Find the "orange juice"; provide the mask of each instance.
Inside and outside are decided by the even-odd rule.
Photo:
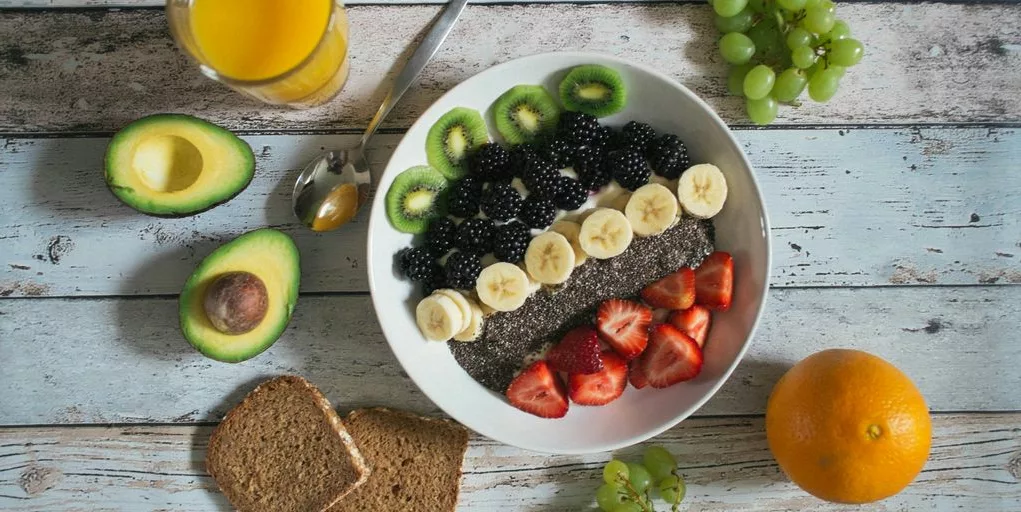
[[[202,64],[207,74],[239,90],[269,103],[308,106],[319,104],[333,97],[343,85],[348,73],[348,23],[342,4],[333,0],[192,0],[188,2],[172,2],[168,4],[168,13],[174,34],[181,46]]]

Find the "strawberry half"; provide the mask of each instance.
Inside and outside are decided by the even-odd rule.
[[[703,363],[703,355],[698,345],[693,339],[671,324],[656,324],[651,331],[648,349],[641,359],[643,369],[650,385],[655,388],[665,388],[677,383],[695,378],[700,373]]]
[[[630,360],[640,354],[646,348],[648,341],[648,330],[652,317],[652,311],[647,307],[637,302],[621,299],[609,299],[600,304],[596,314],[596,327],[601,338],[605,341],[622,357],[626,360]]]
[[[634,388],[639,389],[645,388],[648,384],[648,379],[644,372],[643,361],[642,356],[631,361],[629,367],[629,381]]]
[[[601,371],[604,367],[600,355],[601,350],[597,331],[592,327],[587,325],[573,329],[566,334],[559,344],[548,352],[546,359],[551,369],[555,371],[560,371],[572,374],[591,374]]]
[[[566,415],[569,406],[565,386],[556,374],[550,369],[545,361],[537,361],[525,369],[512,381],[507,390],[506,395],[513,406],[521,410],[543,418],[561,418]]]
[[[703,349],[711,323],[711,313],[709,309],[703,306],[697,304],[685,310],[673,311],[668,318],[668,322],[676,327],[693,339]]]
[[[568,387],[570,399],[580,405],[604,405],[622,396],[628,380],[628,367],[626,362],[611,350],[605,350],[601,355],[604,368],[600,372],[592,374],[572,374],[568,376]]]
[[[686,309],[693,305],[696,297],[695,278],[695,272],[690,268],[684,267],[646,286],[641,292],[641,296],[646,303],[655,308],[676,309]]]
[[[725,252],[714,252],[708,256],[694,272],[695,276],[696,302],[714,310],[725,311],[730,307],[732,298],[733,278],[733,260],[730,254]]]

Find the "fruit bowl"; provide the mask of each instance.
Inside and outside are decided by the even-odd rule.
[[[763,200],[749,161],[727,127],[708,105],[676,81],[652,69],[611,56],[590,53],[560,52],[524,57],[492,67],[459,84],[435,102],[411,127],[393,154],[379,182],[369,224],[368,249],[369,282],[374,308],[387,341],[403,368],[420,389],[448,415],[477,432],[500,442],[533,451],[570,454],[606,451],[638,443],[663,432],[697,411],[724,384],[746,352],[762,312],[768,287],[770,263],[769,224]],[[493,120],[489,108],[504,91],[516,84],[542,84],[552,92],[570,67],[583,64],[600,64],[618,71],[627,90],[627,103],[622,111],[599,121],[618,127],[635,118],[651,125],[658,131],[676,133],[687,145],[692,163],[711,162],[723,170],[730,192],[724,209],[714,218],[716,249],[731,253],[734,261],[733,305],[728,311],[716,313],[704,353],[704,366],[697,378],[665,389],[626,389],[622,397],[602,407],[573,406],[562,419],[542,419],[510,406],[505,397],[482,386],[460,367],[446,343],[426,341],[416,325],[415,308],[422,292],[398,275],[394,254],[413,243],[414,236],[397,231],[388,220],[383,196],[400,172],[426,162],[426,140],[430,127],[446,112],[459,105],[484,112],[492,133]]]

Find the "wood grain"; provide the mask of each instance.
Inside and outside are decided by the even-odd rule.
[[[1014,129],[946,128],[941,129],[799,130],[737,131],[754,166],[767,201],[774,236],[774,286],[842,286],[1021,283],[1021,176],[1016,167],[1021,158],[1021,133]],[[227,204],[190,219],[156,219],[139,214],[116,201],[103,185],[101,161],[107,140],[88,138],[0,139],[0,295],[33,296],[175,294],[198,262],[224,240],[246,230],[268,225],[281,227],[292,234],[301,248],[304,292],[367,290],[364,254],[367,212],[341,231],[318,236],[293,225],[289,193],[298,168],[323,148],[354,142],[354,136],[276,135],[246,137],[258,156],[258,175],[246,191]],[[374,170],[381,171],[399,139],[397,135],[376,136],[370,156]]]
[[[285,335],[265,353],[245,363],[234,365],[209,361],[191,348],[178,331],[177,300],[162,298],[118,299],[24,299],[0,301],[0,425],[215,421],[259,380],[282,373],[298,373],[322,388],[329,399],[343,408],[382,404],[427,413],[438,411],[403,373],[380,332],[367,295],[303,296]],[[1021,344],[1014,343],[1021,304],[1021,287],[852,288],[848,289],[774,289],[757,335],[746,358],[721,390],[699,414],[762,414],[771,387],[789,366],[814,352],[831,347],[857,348],[873,352],[901,368],[916,382],[934,411],[980,411],[1021,410],[1021,373],[1016,364],[1021,358]],[[393,314],[413,314],[397,308]]]
[[[438,6],[351,6],[352,76],[342,95],[328,106],[304,111],[270,108],[246,99],[201,76],[173,46],[161,10],[100,11],[11,11],[0,18],[0,118],[0,132],[111,131],[144,114],[167,111],[200,114],[230,128],[253,130],[361,129],[376,110],[393,67],[438,11]],[[797,109],[785,108],[777,123],[936,123],[1021,121],[1021,102],[1015,101],[1021,74],[1021,5],[1016,3],[975,5],[855,3],[840,6],[840,14],[859,34],[868,34],[866,60],[846,75],[838,98],[824,105],[807,102]],[[725,65],[715,49],[716,30],[712,25],[710,8],[703,4],[470,5],[445,44],[384,126],[405,128],[435,99],[459,82],[501,61],[554,50],[590,50],[610,53],[662,70],[704,97],[729,123],[746,124],[743,99],[725,96]]]
[[[715,511],[780,511],[799,510],[844,511],[1006,511],[1021,508],[1021,488],[1017,466],[1021,451],[1021,414],[934,415],[934,444],[927,465],[914,483],[899,495],[879,503],[863,507],[822,503],[799,490],[782,475],[767,449],[761,417],[708,418],[689,419],[652,441],[675,453],[687,485],[686,510]],[[211,426],[120,426],[17,429],[0,429],[0,508],[11,511],[229,511],[229,506],[202,467]],[[594,509],[593,494],[601,479],[601,468],[611,454],[576,456],[546,456],[525,452],[475,436],[466,455],[459,510],[575,512]],[[626,460],[638,460],[643,444],[613,454]]]

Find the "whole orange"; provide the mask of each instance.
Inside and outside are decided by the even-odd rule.
[[[794,366],[774,386],[767,405],[766,431],[769,447],[780,467],[796,485],[818,498],[839,503],[866,503],[886,498],[899,492],[917,476],[928,458],[931,442],[931,421],[924,398],[910,379],[893,365],[878,357],[858,350],[830,349],[811,355]]]

